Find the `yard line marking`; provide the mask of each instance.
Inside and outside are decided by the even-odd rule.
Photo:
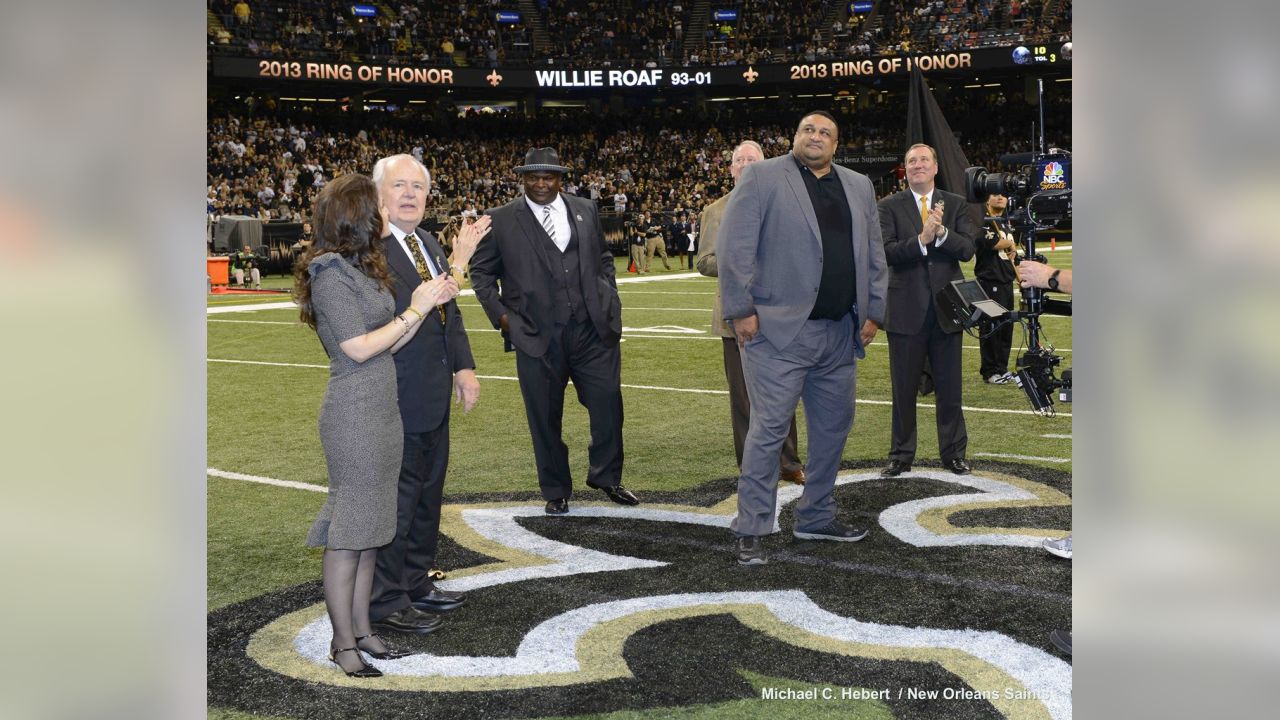
[[[702,295],[711,296],[717,294],[713,292],[681,291],[647,291],[625,290],[619,290],[620,294],[647,294],[658,295]]]
[[[245,312],[261,310],[286,309],[297,307],[292,301],[281,301],[283,302],[213,306],[207,307],[207,314],[214,314],[232,312]],[[699,279],[705,277],[695,272],[656,277],[617,278],[616,282],[620,285],[636,283],[644,283],[673,280]],[[461,291],[459,297],[465,297],[474,296],[474,289],[466,289]],[[705,307],[700,310],[707,310]]]
[[[207,468],[208,475],[225,479],[245,481],[281,487],[327,493],[330,488],[310,483],[305,483],[251,475],[220,470],[213,468]]]
[[[639,385],[623,383],[621,387],[627,389],[637,389],[697,394],[728,395],[727,390]],[[305,368],[328,369],[329,365],[287,363],[213,358],[207,358],[207,362],[226,363]],[[962,406],[963,411],[1004,414],[1039,415],[1035,411]],[[879,400],[857,399],[857,404],[891,406],[892,400]],[[476,375],[480,379],[511,381],[518,381],[518,377],[485,375]],[[917,403],[919,408],[936,408],[936,405],[929,403]],[[1071,413],[1057,413],[1054,417],[1072,417]]]
[[[1041,436],[1042,438],[1057,439],[1071,439],[1073,435],[1069,434],[1042,434]]]
[[[971,454],[976,457],[985,457],[1034,461],[1057,463],[1071,463],[1073,459],[1069,458],[1030,456],[1017,454],[991,453],[980,452]]]
[[[231,305],[215,307],[207,307],[206,314],[215,314],[239,312],[246,312],[262,310],[287,309],[295,308],[296,304],[291,301],[284,301],[280,302]]]
[[[624,332],[624,339],[659,339],[709,341],[723,339],[719,336],[665,335],[650,334],[646,332],[636,332],[636,334],[628,334]],[[206,322],[260,324],[295,325],[301,327],[301,322],[236,320],[224,319],[210,319]],[[466,333],[500,333],[498,329],[483,327],[467,328]],[[873,348],[888,347],[884,341],[875,341],[866,347]],[[971,346],[963,345],[962,349],[976,351],[981,350],[980,346]],[[1072,348],[1054,348],[1054,352],[1071,353]]]
[[[284,367],[328,369],[330,365],[288,363],[261,361],[255,361],[228,359],[211,358],[207,358],[207,362],[257,365]]]
[[[207,322],[214,323],[227,323],[250,324],[286,325],[296,325],[301,326],[302,322],[272,321],[238,320],[224,319],[208,319]]]

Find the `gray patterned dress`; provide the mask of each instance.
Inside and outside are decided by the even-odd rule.
[[[396,529],[397,486],[403,447],[402,425],[398,407],[396,372],[389,349],[359,364],[342,352],[339,344],[389,323],[394,313],[393,296],[344,257],[328,252],[312,259],[308,267],[311,278],[311,296],[318,336],[330,359],[330,376],[319,418],[319,432],[329,472],[329,495],[308,534],[307,546],[359,550],[384,546],[392,540]]]

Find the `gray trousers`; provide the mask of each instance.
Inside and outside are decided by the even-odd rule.
[[[853,419],[856,375],[852,313],[839,320],[806,320],[797,337],[784,349],[776,348],[760,333],[742,347],[743,368],[751,403],[750,423],[738,485],[738,513],[730,526],[736,536],[764,536],[774,531],[780,463],[779,454],[800,398],[804,400],[808,442],[805,487],[795,510],[795,529],[806,531],[818,529],[836,518],[833,485]]]

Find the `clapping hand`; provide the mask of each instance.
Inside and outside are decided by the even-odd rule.
[[[473,223],[464,223],[459,229],[457,237],[454,241],[451,262],[456,267],[463,267],[467,266],[479,243],[490,230],[492,219],[489,215],[482,215]]]

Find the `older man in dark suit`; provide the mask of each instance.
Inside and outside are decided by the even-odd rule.
[[[973,258],[978,229],[963,197],[934,187],[938,168],[936,150],[925,144],[914,144],[908,149],[904,162],[909,188],[882,200],[878,206],[885,256],[890,266],[889,295],[885,327],[888,339],[893,403],[890,463],[880,474],[889,478],[909,471],[914,460],[917,441],[916,406],[917,390],[926,357],[931,365],[935,385],[938,444],[944,466],[958,475],[971,472],[966,460],[967,434],[961,407],[961,328],[945,322],[936,295],[952,281],[965,279],[958,263]]]
[[[605,241],[594,202],[559,192],[565,171],[554,148],[530,149],[523,165],[514,169],[521,177],[525,194],[504,206],[484,211],[493,220],[491,235],[481,242],[472,260],[471,276],[476,295],[489,318],[516,353],[517,372],[532,437],[540,489],[546,501],[546,514],[566,514],[573,485],[567,447],[562,439],[563,396],[570,378],[590,420],[589,468],[586,483],[621,505],[637,505],[637,497],[621,485],[623,458],[623,412],[620,376],[621,305],[616,286],[613,257]]]
[[[436,588],[429,574],[436,557],[444,477],[448,463],[450,398],[454,395],[468,413],[479,399],[479,384],[474,371],[475,365],[457,305],[452,301],[423,319],[419,333],[395,355],[399,407],[403,424],[404,448],[398,486],[397,533],[391,544],[378,552],[373,583],[370,617],[376,630],[420,633],[432,632],[441,625],[434,613],[450,611],[464,604],[464,596]],[[378,161],[372,176],[388,216],[390,232],[383,247],[392,280],[397,312],[404,312],[416,286],[424,282],[455,282],[449,278],[450,263],[431,233],[418,226],[423,218],[431,181],[427,169],[411,155],[395,155]],[[456,262],[464,264],[487,229],[487,224],[476,223],[461,231],[455,245]]]

